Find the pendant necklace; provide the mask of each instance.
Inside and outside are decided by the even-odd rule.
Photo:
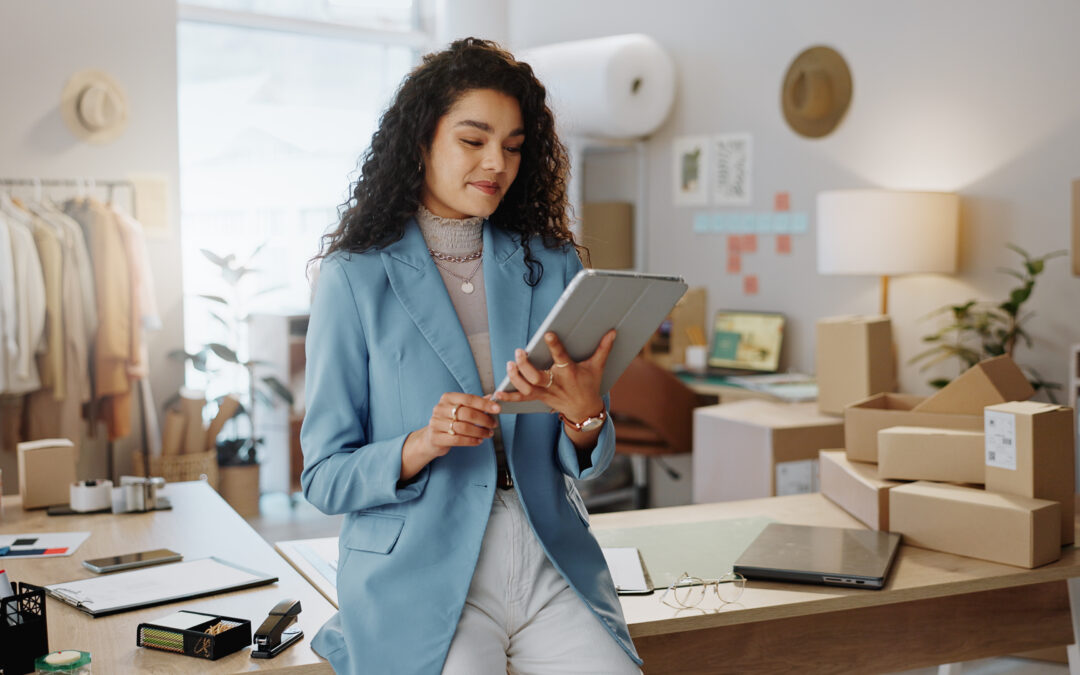
[[[477,288],[472,284],[472,279],[484,264],[483,260],[477,262],[476,267],[475,266],[468,276],[464,276],[437,263],[439,258],[438,257],[433,250],[431,253],[436,259],[435,264],[440,269],[444,271],[451,276],[461,281],[461,294],[470,295]],[[477,258],[470,258],[474,260]]]

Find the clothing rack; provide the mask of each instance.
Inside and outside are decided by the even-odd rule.
[[[116,187],[126,188],[130,191],[131,201],[130,205],[133,211],[134,205],[134,199],[135,185],[133,181],[124,179],[100,180],[92,178],[66,179],[11,178],[0,178],[0,186],[11,187],[32,187],[38,190],[44,187],[69,187],[88,192],[103,187],[108,189],[106,200],[111,204]]]
[[[101,187],[108,188],[106,202],[112,203],[115,188],[128,188],[130,196],[130,212],[134,213],[135,199],[135,182],[125,179],[101,180],[92,178],[60,179],[17,178],[0,178],[0,187],[35,187],[35,199],[41,199],[40,190],[45,187],[73,187],[80,193],[93,191]],[[144,466],[149,468],[149,437],[143,388],[147,386],[145,378],[137,380],[138,389],[135,397],[139,402],[140,409],[142,452],[144,456]],[[107,441],[107,472],[109,479],[118,484],[118,477],[115,473],[115,442]]]

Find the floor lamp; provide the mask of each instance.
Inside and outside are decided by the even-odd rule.
[[[817,267],[820,274],[873,275],[881,278],[881,314],[888,314],[888,280],[891,275],[919,273],[955,273],[957,264],[959,198],[956,194],[946,193],[862,189],[819,192],[817,203]]]

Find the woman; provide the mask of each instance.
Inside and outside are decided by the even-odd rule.
[[[544,90],[527,66],[490,42],[467,38],[427,58],[404,81],[374,136],[341,226],[326,238],[307,341],[307,413],[301,435],[305,459],[302,482],[306,498],[325,513],[347,513],[341,533],[338,574],[339,613],[321,629],[312,646],[341,673],[638,673],[636,656],[603,555],[587,527],[587,515],[571,479],[595,477],[607,467],[614,453],[614,433],[598,383],[615,334],[610,331],[591,358],[574,363],[553,334],[547,338],[557,365],[543,372],[530,364],[521,350],[581,265],[566,218],[566,154],[555,133]],[[561,415],[499,415],[499,400],[541,400]],[[491,395],[504,365],[518,393]]]

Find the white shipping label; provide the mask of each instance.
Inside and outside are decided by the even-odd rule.
[[[776,496],[810,493],[818,491],[818,460],[814,459],[796,461],[782,462],[775,464],[775,474]]]
[[[1013,470],[1017,470],[1015,414],[996,411],[985,411],[984,416],[985,446],[985,466]]]

